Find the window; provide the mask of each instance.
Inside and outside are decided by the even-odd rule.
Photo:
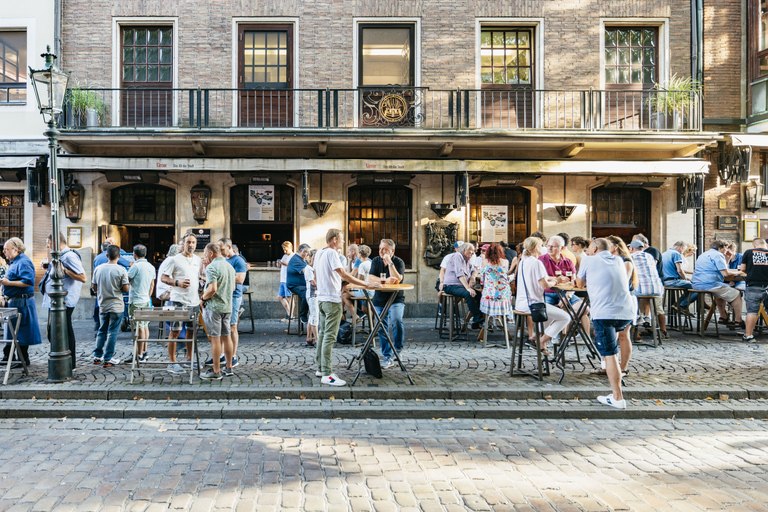
[[[605,32],[605,59],[604,70],[606,89],[651,89],[658,80],[658,29],[654,27],[606,27]]]
[[[26,31],[0,31],[0,104],[11,103],[22,103],[26,101],[27,65]]]
[[[638,233],[643,233],[647,235],[650,231],[650,191],[640,188],[613,188],[599,187],[592,190],[592,237],[601,237],[615,235],[627,242],[631,241],[632,236]]]
[[[111,190],[111,223],[121,225],[173,225],[175,218],[175,190],[161,185],[130,184]]]
[[[375,86],[396,85],[408,87],[415,86],[413,53],[414,43],[414,25],[368,25],[360,25],[359,86]]]
[[[760,9],[758,25],[757,65],[756,74],[757,77],[768,75],[768,0],[760,0]]]
[[[511,188],[489,187],[471,187],[470,192],[470,215],[469,238],[471,243],[490,242],[486,240],[480,240],[480,231],[481,225],[480,218],[482,205],[503,205],[508,207],[508,216],[509,220],[507,242],[513,247],[524,240],[530,232],[529,223],[530,199],[530,193],[527,189],[520,187]]]
[[[239,96],[240,107],[238,125],[246,127],[288,127],[293,125],[293,84],[292,76],[293,56],[292,48],[293,32],[292,25],[239,25],[239,61],[238,82],[241,89]]]
[[[123,26],[121,32],[121,68],[122,88],[131,90],[122,91],[122,109],[121,114],[122,124],[128,126],[173,126],[173,99],[171,90],[173,81],[173,29],[169,27],[147,27]]]
[[[230,205],[231,237],[247,261],[267,266],[268,262],[280,259],[283,255],[281,244],[285,241],[294,241],[294,189],[287,185],[274,185],[274,221],[249,221],[248,201],[249,185],[235,185],[230,190]]]
[[[481,30],[480,41],[480,62],[482,121],[484,128],[517,128],[534,126],[534,110],[535,96],[531,89],[535,88],[534,79],[534,57],[533,44],[534,29],[521,27],[485,27]]]
[[[0,191],[0,240],[7,240],[12,237],[24,238],[24,196],[22,191],[16,192],[4,191]]]
[[[411,227],[412,197],[411,189],[406,187],[356,186],[349,189],[348,197],[349,219],[348,233],[349,243],[364,244],[372,248],[372,256],[377,255],[378,245],[382,239],[393,239],[396,244],[395,254],[405,261],[406,267],[411,267],[411,242],[412,238]]]

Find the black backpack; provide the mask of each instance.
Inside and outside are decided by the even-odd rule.
[[[363,360],[366,372],[376,378],[382,378],[383,376],[382,369],[380,364],[380,360],[377,354],[373,350],[369,348],[363,357]]]
[[[348,322],[344,321],[344,322],[340,324],[336,342],[340,344],[348,345],[352,343],[352,325]]]

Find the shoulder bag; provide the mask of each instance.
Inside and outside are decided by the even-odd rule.
[[[522,265],[522,261],[518,264],[519,271],[519,275],[522,280],[526,294],[526,298],[530,309],[532,321],[536,323],[546,322],[548,319],[546,308],[546,303],[542,302],[530,303],[530,296],[527,289],[527,285],[525,281],[524,270],[521,269]]]

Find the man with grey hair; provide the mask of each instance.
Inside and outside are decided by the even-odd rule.
[[[303,270],[307,264],[306,260],[310,250],[310,246],[304,242],[298,246],[295,254],[290,258],[287,268],[286,284],[289,290],[301,298],[300,317],[301,322],[307,323],[308,319],[309,307],[306,297],[306,283]]]
[[[476,275],[473,267],[469,264],[469,260],[474,253],[476,247],[471,243],[465,243],[461,248],[460,252],[455,253],[448,261],[448,265],[446,269],[443,282],[443,292],[465,299],[472,315],[473,322],[470,328],[474,330],[479,330],[483,319],[483,315],[479,308],[480,294],[474,290],[473,286]]]
[[[380,316],[392,293],[397,293],[386,317],[382,317],[379,332],[379,339],[383,358],[381,368],[387,368],[394,365],[394,354],[386,334],[391,326],[393,343],[398,354],[402,351],[404,343],[404,325],[403,321],[404,307],[404,292],[384,292],[377,290],[371,300],[376,311]],[[382,239],[379,246],[379,256],[372,260],[368,279],[372,282],[377,282],[382,274],[386,275],[387,284],[401,284],[404,278],[405,265],[403,260],[394,254],[396,243],[390,239]]]
[[[687,244],[683,241],[677,241],[673,246],[662,254],[662,263],[663,283],[665,287],[671,287],[689,289],[694,288],[682,267],[683,257]],[[694,302],[699,295],[696,293],[685,293],[680,298],[677,304],[671,306],[687,316],[694,316],[689,310],[690,304]]]

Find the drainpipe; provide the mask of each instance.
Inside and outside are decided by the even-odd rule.
[[[63,60],[61,51],[62,49],[61,21],[62,17],[61,0],[54,0],[54,10],[53,14],[54,18],[53,20],[54,26],[54,54],[57,55],[59,68],[63,70]]]
[[[691,78],[701,84],[703,83],[703,0],[691,0]],[[703,208],[695,209],[695,235],[697,248],[697,256],[703,252],[704,248],[704,213]],[[703,118],[704,106],[704,98],[702,93],[700,100],[700,111]],[[698,152],[697,157],[700,158],[703,156],[702,152]]]

